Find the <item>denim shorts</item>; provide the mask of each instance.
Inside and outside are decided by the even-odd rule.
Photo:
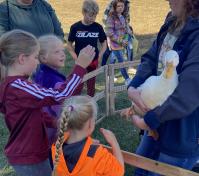
[[[49,159],[46,160],[42,162],[37,164],[27,165],[12,165],[12,166],[14,169],[17,175],[18,176],[51,176],[52,171],[49,161]]]

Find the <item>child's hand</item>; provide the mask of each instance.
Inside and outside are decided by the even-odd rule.
[[[103,135],[105,139],[110,145],[112,148],[113,155],[115,156],[122,166],[123,168],[124,166],[124,160],[121,152],[120,147],[115,136],[110,130],[105,130],[107,129],[100,128],[100,131]]]
[[[87,46],[81,50],[78,57],[76,61],[76,64],[79,65],[84,68],[88,67],[88,66],[91,62],[93,59],[95,55],[95,48],[89,45]]]
[[[103,135],[105,139],[111,146],[115,145],[115,143],[117,143],[116,137],[115,136],[112,131],[102,128],[100,128],[100,131]]]

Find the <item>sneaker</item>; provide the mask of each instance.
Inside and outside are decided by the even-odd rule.
[[[114,82],[116,82],[118,80],[115,76],[114,78]]]
[[[131,79],[129,78],[125,80],[125,85],[127,86],[131,83]]]

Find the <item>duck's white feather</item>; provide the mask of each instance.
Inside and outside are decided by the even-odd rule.
[[[175,70],[173,73],[171,78],[167,79],[163,76],[165,71],[165,69],[160,76],[152,76],[147,79],[138,89],[141,90],[141,97],[144,102],[147,106],[148,108],[152,109],[163,104],[167,98],[171,95],[177,86],[178,84],[178,76],[175,67]],[[171,50],[165,55],[166,58],[166,62],[172,62],[174,66],[176,67],[179,62],[179,57],[176,51]]]

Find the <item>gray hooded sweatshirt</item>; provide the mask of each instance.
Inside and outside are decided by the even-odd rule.
[[[31,33],[38,37],[45,34],[54,34],[58,36],[63,39],[64,35],[61,25],[51,5],[44,0],[33,0],[32,4],[30,5],[22,5],[17,2],[17,0],[7,0],[0,3],[0,36],[4,33],[13,29],[21,29]]]

